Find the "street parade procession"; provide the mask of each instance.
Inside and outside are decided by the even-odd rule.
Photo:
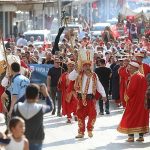
[[[61,149],[61,142],[66,145],[65,138],[70,137],[72,141],[72,149],[77,148],[84,150],[92,149],[92,147],[81,148],[75,146],[78,141],[83,145],[87,139],[89,143],[97,139],[99,134],[102,138],[106,135],[110,140],[108,143],[114,143],[111,141],[111,134],[115,137],[120,136],[123,141],[120,145],[120,147],[114,146],[93,147],[94,150],[109,150],[136,149],[140,148],[150,150],[150,130],[149,132],[150,114],[150,16],[143,12],[137,14],[128,12],[126,8],[126,15],[119,13],[117,17],[117,21],[113,26],[108,25],[104,26],[103,30],[95,36],[90,25],[83,16],[79,16],[77,22],[82,25],[83,29],[69,26],[74,20],[68,17],[66,11],[61,11],[61,24],[53,41],[47,41],[41,42],[45,35],[48,34],[48,30],[42,32],[38,31],[35,36],[33,33],[19,32],[19,22],[17,22],[13,29],[13,36],[4,39],[4,31],[0,28],[0,150],[49,150],[54,148],[58,150],[65,149],[63,146]],[[108,136],[107,131],[103,132],[104,127],[100,131],[101,123],[109,125],[109,121],[115,123]],[[50,141],[49,136],[54,137],[53,145],[44,142]],[[53,131],[55,128],[56,134],[53,135],[47,132],[47,128]],[[55,137],[59,136],[63,138],[57,144]],[[55,125],[47,125],[48,121],[52,123],[56,119]],[[64,129],[65,135],[60,136]],[[74,130],[74,135],[68,132]],[[114,119],[118,115],[117,119]]]

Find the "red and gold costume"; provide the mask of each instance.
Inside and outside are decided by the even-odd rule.
[[[127,72],[127,67],[123,66],[124,67],[120,67],[118,71],[120,78],[120,99],[122,103],[123,107],[126,107],[126,103],[124,99],[125,88],[126,88],[129,75],[130,75],[128,71]]]
[[[85,75],[83,72],[82,72],[78,74],[75,70],[70,73],[69,77],[72,81],[75,80],[74,86],[76,93],[77,91],[77,97],[78,101],[77,110],[78,124],[79,130],[78,128],[78,133],[84,135],[85,129],[85,120],[87,116],[88,118],[87,128],[88,132],[92,132],[93,128],[94,128],[94,124],[96,120],[96,114],[97,116],[96,107],[96,97],[98,94],[99,92],[103,97],[107,97],[106,96],[104,89],[99,80],[96,74],[92,72],[90,76]],[[93,97],[87,97],[91,95]]]
[[[140,62],[139,61],[140,66],[139,69],[140,73],[141,73],[146,77],[148,73],[149,75],[150,72],[150,66],[147,64]],[[142,52],[135,53],[135,55],[137,58],[140,57],[143,59],[145,56],[144,57],[144,52],[140,51]]]
[[[149,75],[150,71],[150,66],[147,64],[142,63],[140,66],[139,70],[140,72],[141,73],[146,77],[148,73]]]
[[[124,97],[126,102],[127,103],[126,108],[119,126],[118,126],[117,130],[122,133],[127,134],[141,133],[145,133],[149,132],[149,114],[148,110],[146,110],[144,106],[145,100],[145,94],[147,87],[147,83],[145,77],[138,71],[132,75],[128,84]]]
[[[75,114],[73,115],[76,116],[77,102],[77,100],[75,96],[75,92],[73,88],[71,90],[67,90],[68,88],[70,89],[69,86],[71,81],[69,80],[68,75],[70,73],[66,72],[62,74],[60,78],[58,88],[61,90],[62,94],[62,115],[67,115],[67,118],[72,118],[71,113]]]

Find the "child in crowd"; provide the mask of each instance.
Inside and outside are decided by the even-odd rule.
[[[10,139],[10,143],[7,145],[6,145],[5,149],[8,150],[29,150],[29,145],[28,141],[25,137],[24,135],[25,129],[25,124],[23,119],[19,117],[14,117],[10,120],[9,125],[9,129],[11,134],[9,135],[8,135]]]

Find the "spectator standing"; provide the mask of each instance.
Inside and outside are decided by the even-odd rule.
[[[30,80],[23,75],[20,74],[20,64],[16,62],[15,62],[11,64],[11,72],[13,76],[11,84],[10,88],[11,87],[10,91],[11,93],[11,104],[10,109],[8,113],[9,118],[10,117],[12,113],[14,106],[14,105],[20,97],[21,98],[25,93],[26,87],[29,85],[30,81]]]
[[[53,60],[51,52],[47,52],[46,55],[46,56],[47,57],[42,60],[42,64],[54,64],[54,60]]]
[[[15,40],[17,38],[18,34],[18,22],[16,22],[16,24],[13,29]]]
[[[48,91],[49,91],[54,104],[54,109],[52,113],[52,115],[54,115],[56,110],[56,95],[57,93],[58,108],[57,112],[57,116],[61,116],[61,94],[60,90],[59,92],[57,88],[59,79],[61,75],[64,71],[62,67],[60,67],[60,63],[61,63],[59,58],[55,58],[54,61],[54,65],[53,67],[49,69],[48,74],[47,81],[47,85]]]
[[[106,95],[107,100],[105,104],[105,110],[106,114],[110,114],[109,107],[109,101],[108,97],[109,91],[109,87],[110,79],[112,74],[111,73],[111,69],[106,67],[106,64],[104,59],[100,59],[99,62],[100,66],[99,67],[95,69],[95,73],[96,73],[100,81],[104,88]],[[103,102],[103,100],[99,100],[100,114],[100,115],[104,115]]]
[[[12,48],[11,47],[11,43],[10,39],[8,39],[6,44],[5,45],[6,49]]]
[[[17,46],[20,47],[27,46],[27,40],[26,40],[24,35],[20,35],[19,39],[17,41]]]

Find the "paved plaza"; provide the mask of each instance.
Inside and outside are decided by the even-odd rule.
[[[120,121],[123,111],[122,109],[117,109],[115,108],[113,102],[112,104],[111,111],[111,115],[98,116],[96,122],[95,127],[93,132],[94,134],[93,138],[89,138],[86,131],[85,136],[83,139],[74,139],[77,134],[77,122],[73,121],[73,123],[71,124],[66,124],[66,118],[63,117],[61,118],[54,116],[50,116],[48,113],[44,118],[45,129],[46,137],[44,142],[44,146],[43,150],[150,150],[150,134],[147,134],[145,138],[145,142],[143,143],[133,142],[135,143],[128,143],[124,140],[126,140],[127,136],[123,134],[120,134],[116,129]]]

